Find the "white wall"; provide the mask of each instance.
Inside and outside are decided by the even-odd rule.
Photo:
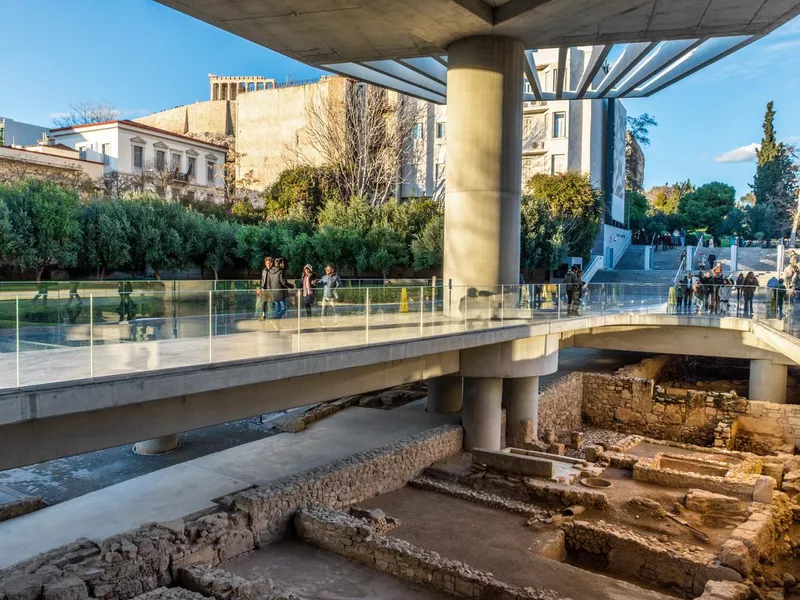
[[[42,139],[42,134],[49,131],[49,126],[42,126],[20,122],[9,118],[0,116],[0,120],[5,120],[5,145],[33,145]]]
[[[106,172],[115,171],[126,174],[133,174],[133,146],[138,145],[144,147],[144,159],[145,169],[155,166],[157,150],[164,150],[166,154],[165,160],[168,170],[171,164],[171,155],[174,153],[180,156],[180,172],[186,172],[188,165],[188,152],[192,150],[197,153],[196,160],[196,170],[192,182],[196,185],[206,187],[222,188],[224,184],[223,170],[226,150],[196,141],[170,134],[118,123],[103,126],[82,128],[70,131],[54,132],[57,141],[76,149],[85,148],[87,160],[103,161],[102,148],[104,144],[109,144],[108,153],[108,164],[105,168]],[[207,178],[206,167],[207,160],[212,160],[217,166],[214,171],[214,178],[210,182]],[[156,148],[157,143],[166,145],[166,148]]]

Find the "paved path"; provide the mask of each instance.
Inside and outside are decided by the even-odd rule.
[[[146,522],[172,520],[213,506],[215,498],[328,463],[359,452],[384,445],[452,420],[453,416],[427,414],[423,400],[390,411],[353,407],[317,422],[300,434],[280,434],[176,465],[105,488],[24,516],[0,523],[0,569],[81,537],[99,541],[109,536],[133,529]]]

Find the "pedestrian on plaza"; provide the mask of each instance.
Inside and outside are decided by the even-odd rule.
[[[732,292],[731,282],[726,277],[722,282],[718,290],[719,306],[718,312],[724,316],[728,316],[730,299]]]
[[[696,262],[696,267],[698,270],[702,270],[705,266],[705,256],[703,252],[701,252],[697,255]]]
[[[312,266],[308,264],[303,267],[302,282],[302,304],[305,309],[306,317],[310,318],[312,315],[312,306],[314,302],[314,286],[313,282],[315,279]]]
[[[740,272],[737,277],[735,282],[737,302],[737,314],[741,314],[742,308],[741,301],[742,289],[744,285],[744,274]]]
[[[271,270],[274,265],[274,259],[270,256],[264,257],[264,268],[262,269],[260,285],[257,291],[257,311],[259,302],[260,304],[261,320],[267,319],[268,305],[272,300],[272,295],[270,291],[270,284],[269,275]]]
[[[683,305],[684,295],[685,290],[683,282],[680,280],[674,285],[674,292],[676,307],[676,312],[680,313],[683,309]]]
[[[279,257],[275,259],[273,267],[270,269],[268,279],[274,305],[273,319],[277,321],[284,317],[287,311],[288,293],[288,289],[294,288],[294,285],[290,283],[286,280],[284,271],[285,267],[285,262],[283,258]]]
[[[702,312],[704,303],[704,293],[705,291],[704,286],[699,278],[695,278],[695,282],[693,286],[694,306],[694,312],[698,313],[698,314]]]
[[[577,314],[576,303],[580,288],[580,286],[577,274],[577,266],[575,264],[567,273],[564,278],[564,283],[567,297],[568,315]]]
[[[779,319],[783,319],[783,308],[787,290],[783,278],[779,278],[776,290],[776,305]]]
[[[686,244],[686,237],[687,233],[685,228],[681,228],[680,231],[680,242],[681,246],[685,246]]]
[[[747,315],[753,315],[753,300],[756,290],[759,285],[758,279],[751,270],[746,276],[743,283],[744,309],[744,313]]]
[[[687,274],[682,281],[684,289],[684,312],[690,312],[692,303],[692,280],[691,276]]]
[[[329,264],[325,266],[325,275],[317,281],[312,282],[315,284],[319,282],[323,284],[323,293],[321,314],[324,319],[326,313],[326,308],[330,308],[335,319],[336,315],[336,302],[338,299],[338,293],[337,291],[341,284],[341,281],[333,265]]]
[[[709,254],[708,259],[708,266],[711,271],[712,269],[713,271],[716,260],[716,256],[713,252]]]

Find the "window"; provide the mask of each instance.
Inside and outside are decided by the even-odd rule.
[[[413,123],[412,134],[413,139],[423,139],[424,135],[424,129],[422,123]]]
[[[437,123],[436,126],[436,138],[440,139],[445,137],[446,133],[446,123]]]
[[[85,160],[87,159],[87,149],[86,145],[81,147],[76,148],[79,152],[79,158]]]
[[[533,93],[533,89],[530,83],[527,79],[525,79],[524,84],[524,93],[527,94],[531,94]]]
[[[262,82],[258,82],[256,88],[259,92],[260,91],[264,90],[264,83]]]
[[[557,138],[562,138],[566,137],[566,112],[555,112],[553,115],[553,126],[552,137]]]
[[[555,174],[562,173],[566,170],[566,164],[565,155],[561,154],[553,154],[551,157],[551,174]]]
[[[101,152],[103,156],[103,165],[110,165],[110,143],[103,143],[101,146]]]
[[[557,91],[558,79],[558,68],[553,68],[551,72],[552,72],[551,79],[552,77],[551,90],[553,92]]]
[[[207,161],[207,185],[213,185],[215,180],[215,163],[211,161]]]
[[[144,148],[141,146],[133,146],[133,165],[134,169],[140,169],[140,170],[144,168]]]
[[[156,150],[156,169],[159,171],[164,171],[166,167],[166,155],[165,151],[161,150]]]
[[[174,172],[179,172],[181,165],[181,154],[172,153],[171,155],[170,170]]]
[[[439,182],[443,180],[445,176],[445,163],[437,163],[435,166],[435,183]]]
[[[189,156],[188,159],[187,172],[187,176],[191,179],[195,179],[196,158]]]

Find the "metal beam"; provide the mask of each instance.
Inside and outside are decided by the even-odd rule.
[[[671,77],[667,77],[666,80],[651,90],[631,94],[630,97],[648,97],[669,86],[674,84],[717,61],[745,47],[764,36],[759,35],[755,35],[747,38],[724,51],[713,55],[709,58],[702,61],[695,65],[683,70],[675,69],[676,73]],[[708,43],[717,40],[709,40],[704,43]],[[702,46],[696,50],[700,51]],[[716,38],[720,40],[725,38]]]
[[[622,87],[617,91],[610,93],[608,97],[618,98],[626,95],[645,82],[657,72],[667,68],[671,65],[676,63],[702,44],[706,38],[694,40],[678,40],[665,42],[645,63],[626,80],[622,83]]]
[[[424,76],[402,64],[391,60],[381,60],[358,63],[368,68],[418,87],[425,89],[434,93],[446,96],[446,85]]]
[[[337,63],[322,65],[321,68],[343,76],[397,91],[422,100],[444,105],[447,99],[444,95],[435,93],[421,87],[407,83],[398,79],[356,63]]]
[[[657,42],[643,42],[639,43],[628,44],[609,72],[600,83],[597,89],[593,90],[587,97],[592,98],[596,98],[602,96],[615,85],[620,81],[659,43]]]
[[[494,9],[494,24],[497,25],[507,21],[533,10],[538,7],[551,1],[552,0],[512,0],[501,5]]]
[[[443,84],[447,84],[447,69],[441,63],[430,57],[417,58],[401,59],[399,62],[411,69],[422,75],[430,78],[435,81]]]
[[[558,69],[557,76],[557,81],[555,87],[556,99],[562,99],[564,90],[566,63],[568,48],[563,47],[559,48],[557,68]]]
[[[535,62],[533,55],[533,51],[527,49],[525,53],[524,72],[531,86],[533,94],[536,100],[543,100],[541,87]]]
[[[613,44],[600,46],[593,46],[590,57],[589,62],[582,75],[577,88],[576,93],[577,98],[582,98],[591,84],[600,69],[604,63],[607,57],[613,48]]]

